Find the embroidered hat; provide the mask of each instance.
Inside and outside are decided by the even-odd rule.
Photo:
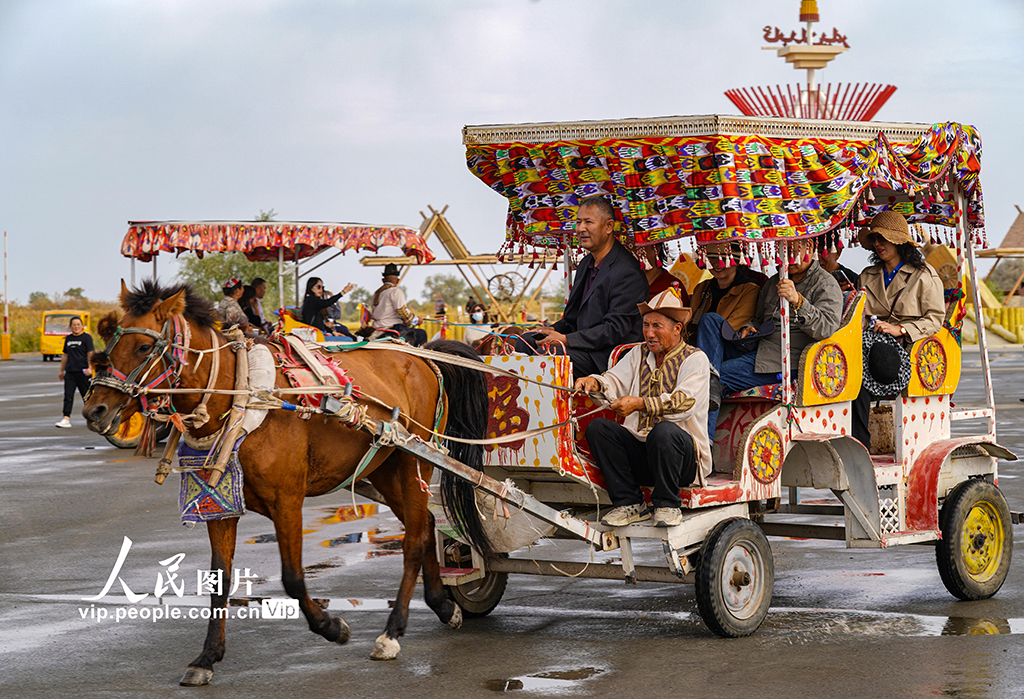
[[[393,263],[389,263],[385,265],[382,275],[383,277],[392,276],[399,276],[400,274],[399,269],[397,265]]]
[[[911,364],[909,354],[897,340],[889,334],[865,330],[863,334],[863,387],[876,397],[886,397],[896,395],[908,385],[911,374]]]
[[[638,308],[642,316],[652,312],[658,312],[680,323],[687,324],[691,316],[691,309],[683,305],[681,299],[681,294],[678,283],[674,283],[669,288],[658,294],[647,302],[638,304]]]
[[[232,277],[223,284],[223,289],[233,289],[238,286],[242,284],[242,279]]]
[[[918,243],[910,236],[907,222],[904,216],[895,211],[887,210],[876,214],[866,228],[861,230],[858,234],[858,241],[863,248],[870,249],[871,245],[869,239],[872,234],[879,235],[889,242],[895,245],[910,243],[916,247],[919,247]]]

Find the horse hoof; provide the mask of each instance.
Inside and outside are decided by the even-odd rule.
[[[394,639],[389,638],[386,634],[383,634],[376,639],[375,648],[370,657],[375,660],[390,660],[395,658],[399,654],[400,648],[400,644]]]
[[[447,622],[447,626],[453,629],[457,630],[461,628],[463,621],[463,617],[461,609],[459,605],[455,603],[453,613],[451,617]]]
[[[333,642],[341,645],[346,643],[350,640],[351,632],[349,625],[340,617],[333,617],[332,626],[337,626],[337,634],[335,635],[332,630]]]
[[[203,686],[209,684],[213,676],[213,670],[194,666],[189,666],[186,672],[179,683],[182,686]]]

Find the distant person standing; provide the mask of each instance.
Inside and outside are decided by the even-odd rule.
[[[84,398],[89,390],[91,372],[89,366],[89,361],[94,351],[92,336],[84,331],[82,320],[76,316],[70,320],[70,334],[65,337],[58,380],[64,381],[63,418],[54,425],[59,428],[68,428],[72,426],[70,418],[75,390]]]

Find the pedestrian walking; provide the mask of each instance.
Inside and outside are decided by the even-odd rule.
[[[54,425],[59,428],[71,428],[70,416],[73,405],[74,395],[76,388],[84,399],[89,389],[91,372],[89,362],[94,350],[92,337],[85,330],[82,320],[76,316],[71,319],[69,326],[71,333],[65,337],[58,380],[64,381],[63,418]]]

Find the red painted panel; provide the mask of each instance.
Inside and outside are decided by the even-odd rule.
[[[936,442],[925,448],[914,462],[908,477],[907,485],[906,520],[908,529],[916,531],[938,529],[938,513],[937,480],[942,465],[950,453],[957,447],[984,442],[976,437],[967,437]]]

